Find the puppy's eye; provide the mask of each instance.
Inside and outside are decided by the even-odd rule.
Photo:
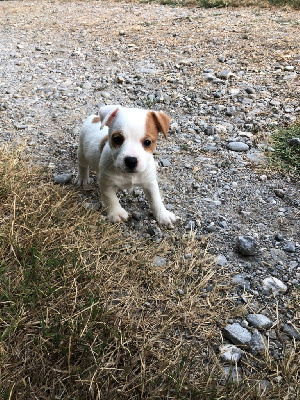
[[[147,139],[145,141],[144,139],[143,145],[145,148],[149,148],[150,147],[152,143],[151,140]]]
[[[116,146],[120,147],[123,143],[124,141],[124,137],[120,135],[115,135],[117,136],[113,136],[112,139],[112,143]]]

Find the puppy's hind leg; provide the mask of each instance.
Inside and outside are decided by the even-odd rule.
[[[80,148],[78,150],[78,166],[79,172],[77,177],[76,184],[79,186],[83,186],[83,188],[89,187],[88,186],[90,182],[89,175],[89,167],[88,163],[85,158]]]

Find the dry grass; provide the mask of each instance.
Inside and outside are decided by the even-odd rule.
[[[220,382],[220,366],[215,351],[221,339],[221,328],[233,311],[225,275],[218,271],[204,244],[198,242],[191,236],[157,244],[125,240],[119,227],[110,225],[97,212],[90,212],[78,204],[79,196],[73,187],[62,187],[52,184],[48,170],[26,166],[18,152],[12,153],[4,147],[0,152],[0,332],[0,397],[7,399],[218,399],[283,398],[295,385],[297,363],[294,352],[290,350],[285,361],[278,364],[266,357],[259,359],[248,355],[243,359],[244,381],[238,384]],[[280,385],[274,385],[265,396],[257,394],[256,384],[259,379],[278,374],[284,377]],[[156,266],[152,263],[156,255],[168,258],[169,262],[166,266]],[[187,253],[192,256],[187,263],[184,257]],[[179,294],[177,289],[182,289],[185,294]]]

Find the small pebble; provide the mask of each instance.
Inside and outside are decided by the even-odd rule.
[[[237,323],[233,323],[233,324],[226,326],[223,330],[224,336],[232,342],[233,344],[245,346],[250,344],[251,338],[251,334],[247,329],[242,327],[241,325]]]
[[[92,86],[90,82],[85,82],[82,86],[83,89],[89,90]]]
[[[242,142],[230,142],[227,144],[227,148],[232,151],[239,152],[249,151],[249,147],[246,143]]]
[[[160,159],[159,162],[162,167],[169,167],[171,164],[169,160],[167,159]]]
[[[283,235],[280,233],[276,233],[274,237],[275,237],[275,240],[279,241],[283,241]]]
[[[54,178],[53,177],[55,183],[60,184],[66,184],[70,182],[72,178],[72,175],[70,174],[62,174],[60,175],[55,175]]]
[[[295,243],[291,242],[292,241],[287,241],[285,244],[283,249],[285,249],[283,250],[289,253],[295,253],[296,250]]]
[[[250,325],[254,326],[255,328],[262,329],[270,329],[273,324],[272,322],[269,318],[262,314],[248,314],[247,319]]]
[[[223,374],[224,378],[221,381],[222,384],[226,384],[227,381],[235,383],[240,382],[241,382],[243,378],[242,374],[242,370],[240,367],[224,366],[223,369]]]
[[[287,287],[282,281],[275,277],[270,277],[266,278],[262,281],[263,289],[267,291],[271,291],[275,294],[284,293],[287,291]]]
[[[154,266],[161,267],[166,265],[167,264],[167,260],[165,258],[158,256],[156,256],[154,260]]]
[[[244,255],[245,256],[252,256],[257,254],[257,244],[256,240],[252,237],[248,236],[238,236],[237,241],[237,248],[240,254]]]
[[[242,356],[242,350],[235,346],[230,344],[227,344],[219,346],[220,356],[223,361],[227,361],[234,364],[240,360]]]
[[[219,255],[217,258],[217,264],[218,266],[222,266],[222,267],[226,265],[227,265],[228,262],[227,261],[226,257],[223,255]]]
[[[250,94],[254,94],[255,93],[255,89],[251,88],[253,87],[248,87],[246,88],[245,89],[246,93]]]
[[[288,324],[284,324],[283,326],[282,324],[281,330],[288,335],[288,336],[297,340],[300,340],[300,330],[293,326],[294,325]]]
[[[249,347],[251,352],[255,353],[259,353],[266,350],[266,345],[263,337],[260,332],[256,329],[254,329],[251,339]]]

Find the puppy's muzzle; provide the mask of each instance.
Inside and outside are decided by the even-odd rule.
[[[136,172],[133,170],[135,170],[138,164],[138,161],[136,157],[128,157],[130,156],[126,157],[125,156],[124,163],[128,172]]]

